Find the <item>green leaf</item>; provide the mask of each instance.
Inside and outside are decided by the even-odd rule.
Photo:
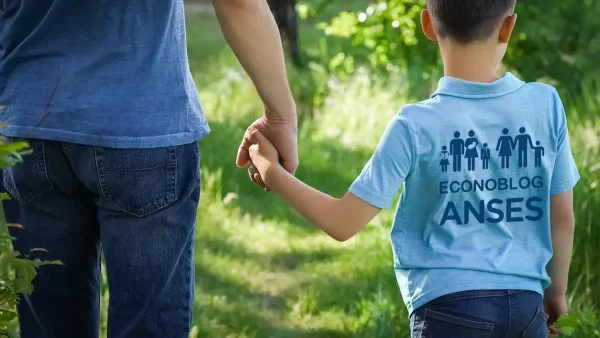
[[[3,286],[0,290],[0,305],[2,305],[6,304],[10,307],[14,307],[16,304],[18,297],[18,295],[12,290],[7,287]]]
[[[573,327],[569,326],[563,326],[565,327],[561,327],[561,330],[564,335],[569,336],[574,335],[572,334],[576,331],[575,330]]]
[[[32,293],[34,289],[33,290],[33,286],[31,283],[27,283],[21,280],[17,280],[13,281],[13,288],[15,293],[28,295]]]
[[[0,323],[4,322],[7,323],[11,321],[17,317],[17,315],[15,312],[6,310],[0,310]]]
[[[35,261],[24,259],[14,258],[10,260],[10,265],[14,268],[17,279],[21,280],[25,283],[31,283],[36,276],[37,272],[38,263]]]
[[[0,240],[11,240],[11,241],[15,239],[15,238],[6,233],[0,233]]]
[[[61,261],[59,260],[43,261],[39,260],[41,259],[35,259],[33,262],[35,263],[37,267],[52,265],[62,266],[65,264]]]
[[[560,328],[567,327],[578,327],[579,325],[577,316],[576,316],[572,314],[568,314],[570,315],[565,315],[560,317],[556,323],[556,326]]]
[[[6,193],[0,193],[0,201],[6,200],[10,200],[12,198]]]

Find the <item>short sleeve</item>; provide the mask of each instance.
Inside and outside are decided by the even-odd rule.
[[[557,93],[555,94],[556,106],[556,111],[558,123],[556,124],[557,128],[558,141],[557,142],[557,152],[553,169],[550,190],[551,195],[559,194],[573,189],[580,177],[570,148],[569,136],[565,111],[562,103]]]
[[[380,209],[388,209],[392,207],[395,198],[400,188],[412,170],[414,156],[412,136],[407,121],[401,112],[392,119],[382,137],[374,153],[362,171],[360,175],[350,187],[349,192],[353,194],[360,199]]]

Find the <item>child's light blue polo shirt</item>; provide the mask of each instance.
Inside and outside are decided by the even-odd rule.
[[[379,208],[390,208],[403,182],[405,187],[398,205],[391,233],[395,270],[403,297],[410,313],[431,300],[447,294],[469,290],[502,289],[520,289],[541,293],[551,283],[545,268],[552,255],[549,195],[565,192],[573,188],[579,177],[570,149],[565,112],[556,90],[552,86],[536,83],[525,83],[509,73],[493,83],[475,83],[449,77],[442,78],[436,91],[430,99],[404,108],[390,123],[375,153],[350,189],[354,195]]]

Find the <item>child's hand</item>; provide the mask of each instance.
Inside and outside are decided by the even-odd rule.
[[[256,130],[251,135],[256,143],[251,146],[249,150],[250,157],[252,164],[258,171],[260,175],[254,174],[255,175],[254,179],[257,180],[261,178],[267,184],[271,170],[280,167],[279,160],[279,153],[275,147],[263,134]]]
[[[560,334],[560,329],[556,328],[554,325],[560,316],[567,314],[568,309],[565,294],[555,294],[551,292],[546,292],[544,299],[544,311],[549,315],[548,322],[548,331],[550,336],[555,336]]]

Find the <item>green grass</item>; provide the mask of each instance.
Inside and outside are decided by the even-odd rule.
[[[196,253],[196,312],[195,321],[197,337],[235,338],[332,337],[409,337],[407,314],[395,280],[388,234],[392,212],[385,212],[354,239],[344,244],[337,243],[301,219],[272,194],[263,193],[250,182],[245,171],[235,168],[234,160],[238,145],[245,129],[261,112],[261,106],[251,85],[223,40],[214,17],[208,13],[188,16],[188,34],[190,62],[213,132],[201,142],[203,190],[199,212]],[[301,72],[290,68],[290,76],[301,114],[300,141],[301,166],[297,176],[307,183],[334,195],[344,193],[369,157],[389,118],[407,101],[402,79],[382,79],[363,71],[346,80],[336,80],[320,65],[345,43],[331,39],[323,40],[311,23],[302,26],[302,44],[313,63]],[[600,252],[600,164],[600,121],[591,118],[599,109],[596,91],[590,91],[589,96],[570,108],[572,144],[583,177],[576,190],[577,238],[573,263],[570,300],[574,309],[600,306],[600,284],[598,264],[595,260]]]

